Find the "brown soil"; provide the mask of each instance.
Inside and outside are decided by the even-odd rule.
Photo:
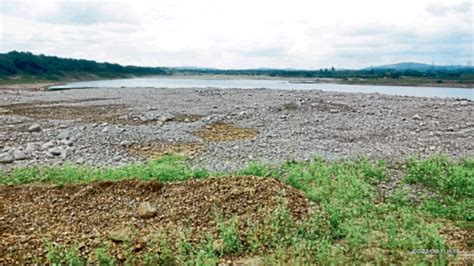
[[[103,123],[128,125],[141,124],[148,124],[159,123],[156,121],[142,121],[129,118],[125,119],[119,118],[122,116],[130,117],[127,106],[118,104],[106,105],[92,105],[88,106],[70,105],[65,105],[68,103],[78,103],[77,101],[75,102],[63,102],[59,103],[51,102],[38,102],[30,104],[16,104],[0,107],[6,110],[5,114],[18,115],[38,119],[76,120],[88,123]],[[79,102],[106,100],[107,99],[88,99]]]
[[[130,242],[136,253],[153,251],[156,246],[149,245],[157,233],[172,228],[191,228],[191,241],[204,237],[204,232],[217,236],[215,216],[219,212],[224,218],[237,217],[241,219],[249,219],[257,223],[264,220],[268,210],[273,210],[279,206],[282,198],[288,202],[288,208],[297,220],[306,215],[309,207],[307,199],[299,192],[276,180],[256,177],[227,177],[171,183],[150,182],[131,180],[116,182],[98,182],[89,184],[58,186],[32,186],[0,187],[0,264],[11,264],[15,262],[30,263],[45,263],[47,252],[43,241],[48,240],[67,246],[77,245],[82,256],[92,259],[94,250],[105,243],[111,246],[111,252],[120,261],[124,252],[125,246],[109,239],[111,234],[118,229],[128,228]],[[146,200],[157,207],[157,217],[142,220],[137,214],[137,207]],[[239,231],[244,230],[241,226],[245,223],[239,223]]]
[[[153,159],[167,154],[178,154],[185,155],[189,157],[193,157],[199,154],[203,148],[203,144],[199,143],[180,143],[158,142],[149,144],[135,144],[129,147],[127,150],[129,154],[143,158],[149,159]]]
[[[197,136],[207,141],[215,141],[213,142],[225,141],[246,140],[253,139],[257,136],[258,132],[254,129],[242,128],[232,123],[215,123],[193,132],[193,135]]]

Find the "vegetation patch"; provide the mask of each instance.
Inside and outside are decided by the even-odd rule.
[[[242,128],[232,123],[214,123],[201,129],[193,132],[194,135],[199,137],[207,141],[212,141],[216,142],[225,141],[246,140],[253,139],[258,135],[258,131],[254,129]]]
[[[165,156],[148,163],[117,168],[95,169],[77,166],[17,168],[0,176],[1,187],[0,202],[1,248],[3,263],[10,264],[14,261],[29,263],[97,263],[188,264],[213,265],[224,263],[257,262],[261,264],[343,264],[360,263],[383,264],[430,264],[467,263],[469,251],[470,203],[474,200],[470,188],[474,174],[474,158],[457,161],[438,156],[422,160],[414,159],[395,165],[363,158],[331,162],[318,158],[310,162],[288,162],[279,166],[269,166],[253,162],[237,173],[213,174],[225,178],[211,178],[207,171],[188,167],[184,157]],[[400,184],[390,193],[381,193],[377,187],[391,179],[392,167],[400,172]],[[148,202],[156,207],[157,215],[142,219],[135,211],[141,202]],[[38,182],[42,185],[20,185]]]

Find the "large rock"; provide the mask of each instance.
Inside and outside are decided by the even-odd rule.
[[[13,152],[7,152],[3,153],[0,153],[0,162],[1,164],[5,164],[12,163],[14,160]]]
[[[33,143],[34,142],[30,143],[27,143],[25,148],[25,152],[29,154],[33,153],[34,152],[39,150],[40,149],[40,145],[37,143]]]
[[[27,158],[27,154],[23,151],[19,150],[14,150],[13,152],[13,156],[15,160],[23,160]]]
[[[138,215],[142,218],[151,218],[157,215],[157,210],[155,206],[152,203],[148,202],[144,202],[140,204],[137,210]]]
[[[62,131],[57,135],[57,136],[58,139],[62,140],[66,139],[66,140],[71,138],[72,133],[71,130],[67,129],[66,129]]]
[[[73,153],[73,148],[69,147],[66,147],[64,150],[63,148],[60,155],[62,159],[66,159],[70,157]]]
[[[40,125],[36,123],[32,124],[28,129],[29,132],[40,132],[42,129],[41,125]]]
[[[133,238],[133,231],[131,228],[127,227],[120,227],[115,229],[114,229],[109,232],[109,237],[112,241],[119,242],[130,242]]]
[[[54,147],[55,145],[56,144],[52,141],[50,141],[45,143],[41,146],[42,151],[43,150],[47,150]]]

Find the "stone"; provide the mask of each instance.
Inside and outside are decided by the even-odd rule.
[[[416,114],[411,118],[414,120],[421,120],[421,116],[417,114]]]
[[[32,124],[28,129],[28,132],[41,132],[42,130],[42,129],[41,125],[40,125],[36,123]]]
[[[23,160],[27,158],[27,154],[23,151],[19,150],[14,150],[13,152],[13,156],[15,160]]]
[[[30,154],[40,149],[39,144],[37,143],[27,143],[24,151],[29,154]]]
[[[62,140],[66,139],[70,139],[71,138],[71,134],[72,132],[70,130],[66,129],[62,131],[57,135],[58,140],[59,139]]]
[[[151,218],[157,215],[157,210],[155,206],[151,203],[149,202],[142,202],[139,206],[137,210],[138,215],[142,218]]]
[[[127,140],[122,141],[120,142],[120,146],[128,147],[133,144],[129,141]]]
[[[52,141],[49,141],[49,142],[44,143],[41,147],[42,150],[46,150],[54,147],[55,145],[56,144]]]
[[[329,112],[332,113],[337,113],[340,111],[336,109],[330,109]]]
[[[73,148],[69,147],[68,147],[64,149],[63,148],[60,155],[62,159],[66,159],[72,155],[73,153]]]
[[[63,150],[61,147],[54,147],[52,148],[51,148],[47,151],[51,154],[55,156],[60,156],[62,154]]]
[[[61,140],[60,143],[66,146],[70,146],[69,147],[73,146],[73,142],[72,140],[68,140],[64,139],[65,140]]]
[[[13,162],[14,161],[14,157],[12,152],[4,152],[6,153],[1,153],[0,156],[0,163],[3,164],[8,164]]]
[[[104,133],[108,132],[109,130],[109,126],[108,128],[107,126],[103,128],[102,131]]]
[[[133,232],[131,228],[127,227],[120,227],[122,228],[117,228],[110,231],[109,232],[109,237],[112,241],[119,242],[130,242],[133,238]]]

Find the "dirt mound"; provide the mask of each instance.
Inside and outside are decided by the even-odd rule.
[[[254,129],[246,128],[242,128],[232,123],[215,123],[197,131],[193,132],[194,135],[199,137],[207,141],[212,141],[216,142],[223,141],[227,141],[244,140],[253,139],[257,136],[258,132]]]
[[[194,142],[186,143],[181,143],[163,142],[157,141],[157,142],[142,144],[134,144],[127,148],[128,153],[136,156],[149,159],[153,159],[167,154],[178,154],[185,155],[189,157],[193,157],[199,154],[203,148],[203,144]]]
[[[48,240],[65,245],[78,245],[81,255],[89,257],[103,240],[108,241],[116,252],[120,247],[111,240],[111,235],[117,232],[134,243],[139,243],[140,250],[150,250],[147,244],[151,236],[160,230],[168,228],[189,228],[196,236],[205,231],[215,235],[216,213],[227,219],[235,216],[262,222],[269,210],[276,209],[284,198],[293,216],[298,219],[304,216],[308,210],[308,201],[300,192],[276,180],[256,177],[227,177],[171,183],[149,182],[132,180],[113,182],[99,182],[82,185],[0,187],[0,264],[10,264],[16,261],[27,262],[38,262],[33,259],[38,257],[40,262],[45,262],[47,252],[43,241]],[[143,219],[136,212],[142,202],[149,202],[156,207],[156,214],[153,218]]]

